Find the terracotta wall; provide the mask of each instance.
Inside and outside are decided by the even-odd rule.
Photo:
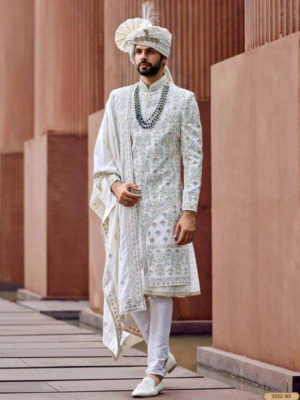
[[[0,0],[0,36],[1,40],[0,65],[0,152],[23,152],[23,145],[24,141],[32,137],[33,131],[33,75],[34,59],[33,46],[34,24],[34,0]]]
[[[88,115],[103,107],[103,0],[35,0],[35,115],[34,139],[25,144],[25,154],[25,288],[46,297],[88,297],[88,252],[87,145]]]
[[[26,141],[24,145],[24,272],[25,276],[24,285],[26,289],[45,296],[47,295],[47,227],[46,223],[47,219],[47,181],[45,178],[47,175],[47,141],[45,135],[39,138]]]
[[[16,288],[23,285],[24,270],[23,255],[23,143],[33,136],[33,93],[34,49],[33,43],[34,35],[34,0],[0,0],[0,130],[0,288]]]
[[[105,249],[103,239],[100,230],[100,219],[89,207],[89,296],[90,308],[95,312],[103,314],[103,298],[102,281],[105,262]],[[93,179],[93,154],[100,125],[104,114],[104,110],[102,110],[89,116],[88,151],[88,199],[90,199],[92,193]]]
[[[23,286],[24,272],[24,264],[23,259],[24,255],[23,234],[23,154],[19,152],[15,153],[0,153],[0,245],[0,288],[14,288]]]
[[[26,142],[25,149],[25,288],[42,296],[49,297],[77,297],[88,296],[88,217],[87,194],[87,134],[62,134],[49,131],[44,135]]]
[[[300,323],[299,314],[300,294],[299,290],[300,282],[299,266],[300,254],[300,156],[299,113],[300,33],[298,32],[212,66],[212,126],[211,130],[212,146],[212,233],[213,271],[213,346],[221,349],[293,370],[300,371]]]
[[[245,51],[249,50],[265,44],[300,30],[300,4],[299,0],[245,0]]]
[[[57,132],[87,133],[87,115],[104,107],[103,106],[103,0],[36,0],[35,7],[35,136],[39,136],[46,130],[53,130]]]

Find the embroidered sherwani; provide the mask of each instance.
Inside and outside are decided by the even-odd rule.
[[[202,130],[198,106],[194,93],[170,83],[165,75],[147,87],[142,80],[133,85],[113,90],[106,105],[104,117],[99,131],[94,154],[94,189],[90,205],[102,220],[102,231],[106,245],[106,258],[111,267],[106,265],[102,284],[108,288],[106,297],[107,301],[118,298],[118,305],[109,306],[113,319],[121,318],[121,325],[129,332],[139,334],[138,330],[130,316],[130,311],[145,309],[144,295],[187,296],[200,294],[200,286],[193,244],[176,245],[176,240],[173,236],[176,224],[184,210],[197,210],[201,184],[203,154],[202,149]],[[125,207],[119,204],[110,189],[115,179],[124,182],[132,181],[140,187],[142,197],[134,207]],[[158,104],[164,85],[170,85],[167,100],[159,119],[151,129],[144,129],[139,124],[135,114],[134,101],[134,91],[139,84],[141,109],[144,120],[150,117]],[[184,186],[181,180],[180,167],[181,156],[184,164]],[[122,328],[119,333],[119,346],[122,341]]]

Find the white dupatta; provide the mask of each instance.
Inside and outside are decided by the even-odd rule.
[[[94,179],[92,193],[89,204],[90,208],[96,213],[101,220],[100,230],[104,240],[106,257],[102,283],[104,295],[103,326],[103,343],[111,352],[115,360],[123,353],[125,348],[143,340],[141,332],[130,314],[131,311],[137,311],[147,309],[143,292],[144,283],[143,272],[143,264],[136,207],[125,207],[119,204],[115,196],[111,191],[106,178],[108,174],[114,173],[120,176],[122,182],[133,181],[133,173],[130,134],[130,123],[127,117],[117,125],[116,117],[114,113],[114,98],[111,94],[106,104],[103,119],[98,134],[94,151],[94,177],[97,177],[97,186]],[[127,107],[127,112],[121,114],[127,116],[132,99],[133,84],[122,101],[123,107]]]

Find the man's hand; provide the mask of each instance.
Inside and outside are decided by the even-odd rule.
[[[135,194],[130,192],[131,187],[132,188],[139,191],[141,190],[138,186],[131,182],[123,183],[119,181],[116,181],[112,184],[111,189],[115,195],[119,203],[127,207],[131,207],[135,205],[139,200],[142,196],[139,194]]]
[[[196,230],[196,212],[188,210],[184,210],[182,215],[178,221],[175,228],[174,235],[174,237],[175,241],[180,229],[180,235],[177,241],[176,242],[177,245],[184,245],[189,243],[193,241],[193,237]]]

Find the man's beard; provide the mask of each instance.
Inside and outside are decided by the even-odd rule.
[[[161,66],[161,61],[159,61],[156,65],[152,65],[152,64],[147,62],[147,67],[149,66],[151,67],[145,70],[139,68],[142,68],[139,66],[143,63],[141,62],[137,67],[137,69],[140,75],[149,76],[156,75],[158,72]]]

